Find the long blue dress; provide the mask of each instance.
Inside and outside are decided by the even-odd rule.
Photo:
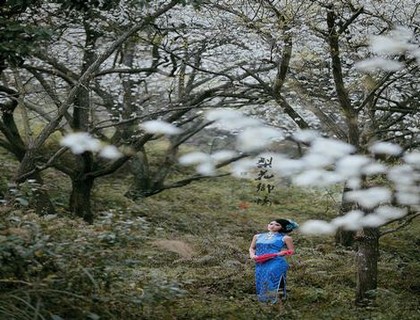
[[[279,256],[262,263],[256,263],[255,271],[256,285],[256,289],[258,300],[262,302],[267,302],[276,303],[278,298],[278,293],[281,286],[283,289],[283,298],[286,298],[286,274],[289,266],[285,258],[281,256]],[[257,234],[256,249],[256,256],[269,253],[276,253],[282,250],[285,246],[283,233],[277,233],[273,234],[267,233]]]

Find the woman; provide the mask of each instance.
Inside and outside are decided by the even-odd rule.
[[[294,254],[294,247],[292,238],[287,234],[297,228],[298,224],[292,220],[280,219],[269,222],[267,227],[268,232],[255,235],[252,240],[249,250],[250,258],[256,261],[255,273],[257,294],[259,302],[269,302],[274,303],[278,302],[279,290],[281,287],[283,290],[283,299],[286,299],[286,274],[289,266],[285,258],[285,256]]]

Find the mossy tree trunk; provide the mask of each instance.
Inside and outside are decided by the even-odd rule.
[[[354,244],[354,239],[355,233],[354,231],[346,230],[342,228],[340,228],[336,231],[335,238],[335,242],[337,246],[352,247]],[[339,210],[339,215],[341,216],[354,209],[354,204],[345,200],[345,193],[351,189],[346,186],[348,185],[345,185],[343,189],[342,197],[342,201]]]
[[[357,265],[356,286],[356,297],[355,301],[357,306],[367,306],[374,300],[374,292],[377,288],[378,268],[377,264],[379,256],[379,238],[380,234],[378,228],[365,228],[359,232],[356,238],[357,242],[356,267]]]
[[[77,216],[83,218],[87,223],[92,223],[94,217],[91,208],[91,195],[94,183],[94,178],[86,176],[72,178],[72,189],[70,197],[69,210]]]

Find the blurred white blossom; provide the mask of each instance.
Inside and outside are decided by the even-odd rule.
[[[391,201],[392,193],[388,188],[382,187],[373,187],[368,189],[349,191],[344,194],[346,200],[355,202],[368,209],[373,208],[378,205],[382,203]]]
[[[253,177],[250,173],[250,171],[256,167],[256,160],[254,159],[242,159],[235,162],[231,165],[231,175],[237,178],[246,179],[254,178]]]
[[[140,123],[140,127],[144,129],[147,133],[173,135],[179,134],[183,131],[181,129],[167,122],[158,120],[151,120],[153,121],[148,121],[141,124]]]
[[[200,164],[196,167],[197,172],[202,175],[205,176],[212,176],[216,174],[216,169],[213,162],[209,161],[208,162],[204,162]]]
[[[205,117],[208,121],[213,121],[224,120],[222,121],[231,120],[235,120],[243,117],[243,113],[239,111],[233,109],[227,108],[222,108],[224,109],[219,109],[211,110],[206,112]]]
[[[104,158],[111,159],[117,159],[123,156],[123,155],[118,149],[118,148],[113,145],[106,145],[100,150],[99,155],[100,156]]]
[[[378,174],[382,174],[386,173],[388,168],[384,165],[379,163],[371,163],[367,165],[362,167],[360,173],[369,176]]]
[[[368,214],[361,219],[360,224],[364,227],[378,227],[386,223],[387,221],[386,219],[378,215],[374,214]]]
[[[386,142],[378,142],[369,147],[369,149],[372,153],[379,154],[384,154],[397,156],[398,155],[402,152],[402,148],[398,145],[392,143]]]
[[[293,177],[293,181],[296,185],[301,186],[327,186],[341,182],[342,182],[342,177],[334,172],[328,171],[321,169],[313,169],[311,170],[307,170]]]
[[[361,221],[362,223],[362,219],[364,216],[364,212],[360,210],[353,210],[351,211],[350,211],[344,215],[336,218],[331,221],[332,224],[337,227],[340,227],[346,230],[355,230],[353,231],[360,229],[362,226]]]
[[[85,132],[76,132],[67,135],[60,140],[60,145],[67,147],[75,154],[81,154],[87,151],[96,152],[101,149],[101,142],[97,139],[92,137],[89,133]]]
[[[346,178],[356,177],[360,175],[362,168],[371,163],[371,159],[365,156],[361,155],[348,155],[338,159],[338,160],[336,164],[336,172],[342,176]]]
[[[335,160],[331,157],[317,153],[313,153],[309,152],[308,153],[301,158],[301,159],[304,163],[305,167],[310,168],[320,168],[328,166],[333,164]]]
[[[413,151],[413,152],[405,154],[403,158],[406,163],[418,169],[420,169],[420,152],[418,151]]]
[[[333,139],[321,138],[317,138],[312,142],[311,147],[311,152],[321,154],[327,157],[331,157],[335,159],[338,159],[344,156],[352,153],[356,151],[355,147],[347,143],[337,140]]]
[[[386,205],[387,206],[381,206],[375,209],[374,212],[376,214],[387,220],[397,219],[400,218],[404,217],[407,213],[407,209],[400,208]]]
[[[328,222],[321,220],[307,220],[301,225],[299,229],[302,233],[309,234],[324,235],[333,234],[336,230],[337,228],[333,225]]]
[[[419,193],[409,192],[404,192],[398,191],[396,194],[396,196],[398,203],[405,205],[419,205],[420,203],[420,197]]]
[[[210,161],[210,155],[206,154],[208,153],[200,152],[192,152],[182,156],[178,159],[179,163],[183,165],[188,165],[199,164],[201,163]]]
[[[320,136],[319,132],[312,130],[299,130],[293,134],[294,139],[301,142],[308,143],[309,143],[320,137]]]
[[[229,150],[219,150],[209,156],[216,162],[222,162],[227,161],[237,156],[237,153],[235,151]]]
[[[388,55],[397,55],[402,54],[406,51],[411,49],[414,47],[410,44],[410,40],[414,38],[413,33],[410,29],[400,26],[398,26],[387,35],[385,36],[375,36],[371,37],[370,44],[370,48],[372,52],[381,55],[381,54]]]
[[[273,163],[272,168],[280,175],[286,177],[292,176],[301,172],[305,169],[305,164],[303,161],[296,159],[292,159],[286,158],[282,156],[278,156]]]
[[[241,132],[240,132],[237,138],[237,146],[238,150],[245,152],[253,152],[262,150],[267,147],[275,141],[279,141],[284,138],[283,132],[280,130],[268,127],[250,127]]]
[[[388,59],[381,57],[376,57],[372,58],[366,59],[365,60],[355,63],[355,68],[360,71],[365,72],[371,72],[373,73],[381,70],[389,72],[394,72],[402,69],[404,66],[402,63],[397,61]]]

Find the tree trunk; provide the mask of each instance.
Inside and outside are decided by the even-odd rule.
[[[365,228],[359,232],[356,238],[358,244],[358,248],[356,256],[356,266],[357,270],[355,303],[359,306],[368,306],[374,299],[374,292],[377,288],[377,276],[378,274],[377,263],[379,256],[379,228]]]
[[[339,228],[336,233],[335,236],[335,241],[336,245],[340,245],[346,247],[352,247],[354,244],[354,240],[355,232]],[[354,207],[354,204],[347,201],[346,201],[344,196],[346,192],[350,190],[347,186],[346,184],[343,189],[342,198],[342,200],[339,211],[339,215],[341,216],[355,208]]]
[[[129,198],[134,200],[142,198],[147,197],[150,191],[151,187],[150,170],[147,156],[143,147],[136,155],[130,159],[129,164],[130,170],[133,175],[133,181],[129,189],[124,195]]]
[[[33,197],[30,202],[30,206],[35,209],[35,212],[39,215],[43,215],[54,214],[56,213],[55,208],[50,198],[48,192],[44,188],[43,181],[39,173],[35,173],[35,174],[29,177],[28,180],[31,179],[37,180],[36,181],[39,186],[34,190]]]
[[[28,199],[30,207],[34,209],[37,214],[41,215],[54,214],[55,210],[54,206],[50,199],[48,192],[43,188],[43,180],[40,174],[36,172],[29,174],[28,173],[32,171],[35,166],[35,160],[37,156],[35,151],[31,149],[27,149],[22,158],[18,158],[20,162],[19,168],[14,178],[14,182],[18,185],[28,180],[34,180],[38,186],[34,192],[32,198]]]
[[[94,178],[84,176],[82,177],[72,178],[72,189],[69,206],[71,212],[77,216],[83,218],[86,222],[91,223],[93,222],[93,214],[91,210],[91,194],[93,187],[94,182]]]

